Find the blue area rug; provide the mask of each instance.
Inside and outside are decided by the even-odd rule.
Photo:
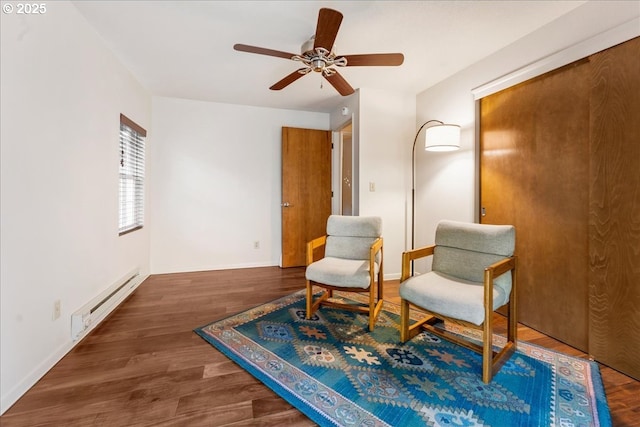
[[[555,426],[559,427],[610,426],[611,421],[597,363],[572,357],[523,342],[518,342],[518,350],[488,385],[481,382],[481,357],[476,353],[424,332],[402,346],[399,341],[399,307],[387,302],[372,334],[367,330],[367,317],[352,312],[322,307],[313,319],[305,320],[304,290],[200,328],[194,331],[321,426],[495,426]],[[446,326],[454,332],[479,339],[472,331]],[[493,344],[502,345],[500,337],[496,336]],[[348,302],[345,295],[338,296]]]

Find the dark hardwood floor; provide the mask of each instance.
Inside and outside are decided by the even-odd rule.
[[[172,274],[151,276],[104,322],[83,340],[0,418],[0,426],[271,426],[304,426],[315,424],[191,331],[192,329],[304,288],[304,272],[303,268],[283,269],[271,267],[263,268]],[[603,365],[601,369],[614,426],[640,426],[640,383]],[[583,353],[521,325],[518,339],[584,358]],[[385,299],[398,303],[398,282],[385,282]],[[496,326],[504,330],[504,318],[496,314]]]

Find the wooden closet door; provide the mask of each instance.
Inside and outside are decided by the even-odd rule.
[[[589,210],[590,247],[589,253],[591,273],[590,277],[589,322],[589,352],[597,360],[640,380],[640,37],[635,39],[592,56],[591,123],[590,203]]]
[[[480,101],[480,201],[483,212],[480,222],[494,224],[513,224],[516,228],[516,252],[519,258],[517,306],[520,322],[584,351],[588,348],[588,256],[589,120],[589,62],[582,61],[484,98]]]

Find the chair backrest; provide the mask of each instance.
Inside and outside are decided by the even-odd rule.
[[[328,218],[326,231],[327,237],[324,256],[349,259],[365,260],[369,259],[369,251],[372,244],[382,234],[382,225],[381,218],[377,217],[343,216],[337,215],[332,215]]]
[[[515,227],[511,225],[497,225],[466,223],[446,220],[439,223],[436,230],[435,242],[436,246],[433,258],[432,270],[466,280],[482,283],[484,279],[484,269],[491,264],[514,254],[515,246]],[[511,274],[503,274],[494,283],[498,286],[511,288]]]

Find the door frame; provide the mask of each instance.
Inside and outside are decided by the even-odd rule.
[[[356,189],[355,159],[353,122],[350,120],[342,124],[340,128],[333,132],[333,141],[335,149],[333,158],[334,164],[333,168],[334,172],[332,176],[332,188],[334,188],[334,204],[332,209],[334,214],[343,214],[343,188],[342,183],[345,178],[343,174],[344,158],[344,132],[349,129],[351,144],[351,177],[349,178],[351,182],[351,215],[354,215],[357,210],[355,200]]]

